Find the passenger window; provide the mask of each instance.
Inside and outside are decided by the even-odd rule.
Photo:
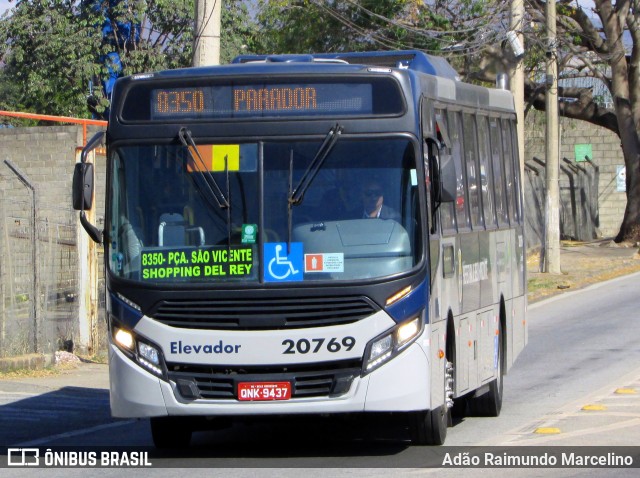
[[[482,216],[482,212],[480,198],[479,175],[477,156],[477,141],[475,121],[475,117],[469,114],[464,114],[463,117],[464,150],[468,189],[469,203],[471,222],[474,229],[483,227]]]
[[[495,227],[496,223],[493,195],[493,177],[491,173],[491,154],[489,142],[489,135],[486,117],[478,117],[478,133],[479,147],[480,169],[480,183],[485,225],[488,227]]]
[[[436,117],[438,137],[441,141],[442,154],[451,154],[452,145],[449,136],[449,128],[447,122],[447,117],[445,112],[441,110],[436,110]],[[455,209],[455,202],[446,202],[439,205],[441,226],[443,231],[455,232],[456,228]],[[447,142],[443,142],[445,137],[449,139]],[[443,129],[447,134],[441,134]]]
[[[511,136],[513,148],[514,167],[515,177],[515,207],[516,217],[519,223],[523,222],[522,207],[522,193],[521,186],[522,188],[519,152],[517,145],[517,129],[515,123],[511,121]]]
[[[489,122],[490,136],[491,158],[493,169],[494,186],[495,196],[495,208],[499,227],[508,223],[508,214],[505,195],[505,184],[503,163],[502,146],[500,130],[500,123],[498,119],[494,118],[490,118]]]
[[[448,131],[451,144],[451,153],[453,157],[456,170],[457,180],[457,196],[454,204],[456,223],[458,230],[469,227],[469,220],[467,210],[467,199],[464,176],[463,153],[462,143],[463,139],[461,128],[461,123],[460,112],[449,112],[448,117]]]
[[[505,161],[504,159],[504,164],[506,184],[506,196],[508,207],[509,218],[512,223],[516,221],[515,206],[516,194],[516,190],[514,182],[513,159],[513,153],[511,139],[510,122],[506,120],[502,120],[501,123],[503,128],[502,133],[503,150]]]

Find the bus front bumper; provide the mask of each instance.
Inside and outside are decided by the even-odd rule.
[[[430,408],[429,371],[428,352],[419,339],[389,362],[364,377],[355,377],[348,391],[340,396],[333,397],[325,396],[273,401],[239,401],[235,399],[217,400],[203,399],[185,400],[177,390],[175,383],[162,380],[143,369],[127,357],[114,345],[110,343],[109,364],[111,393],[110,398],[112,416],[119,417],[186,416],[223,416],[301,414],[319,414],[422,410]]]

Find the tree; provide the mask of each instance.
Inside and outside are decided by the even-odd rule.
[[[258,49],[265,53],[298,53],[348,51],[419,49],[430,53],[441,54],[445,51],[476,51],[485,45],[496,34],[495,23],[498,17],[485,15],[488,10],[504,11],[503,2],[463,0],[439,0],[431,2],[415,0],[261,0],[258,5],[258,18],[263,36]]]
[[[17,0],[14,10],[0,18],[0,60],[5,63],[0,80],[0,92],[7,91],[11,95],[0,98],[0,107],[4,109],[35,112],[45,114],[88,117],[87,98],[91,82],[96,88],[93,106],[98,114],[109,105],[100,87],[100,81],[108,77],[110,68],[117,76],[190,66],[192,58],[194,0],[82,0]],[[253,29],[247,6],[240,0],[225,0],[225,7],[222,12],[222,58],[227,59],[243,50],[244,45],[252,46]],[[2,85],[15,85],[11,89]]]
[[[220,60],[221,64],[230,63],[232,59],[239,55],[256,52],[258,34],[256,22],[250,13],[247,0],[215,0],[218,1],[223,1],[221,21],[221,55]]]
[[[557,0],[557,50],[560,80],[591,79],[591,87],[559,86],[559,115],[580,120],[606,128],[619,136],[626,167],[626,188],[627,204],[616,242],[640,242],[640,0],[593,0],[594,8],[586,11],[577,0]],[[527,43],[526,50],[525,100],[530,107],[543,111],[545,107],[546,83],[544,79],[545,57],[547,53],[545,14],[546,2],[541,0],[526,1],[527,17],[521,28]],[[514,60],[510,50],[499,43],[488,44],[480,56],[465,62],[464,76],[468,80],[493,82],[497,71],[508,71]],[[611,105],[593,92],[598,83],[603,85],[611,99]]]
[[[375,2],[360,2],[356,4],[346,1],[318,1],[309,0],[287,1],[268,1],[260,0],[258,17],[263,33],[259,49],[266,53],[300,53],[346,51],[358,51],[371,49],[381,35],[375,35],[371,33],[376,21],[369,17],[365,17],[359,9],[359,3],[370,4]],[[406,2],[381,0],[371,7],[388,15],[392,15],[402,8],[401,4]]]
[[[508,24],[508,3],[472,0],[433,0],[425,1],[381,0],[377,2],[362,0],[281,0],[277,1],[261,1],[259,18],[263,29],[270,34],[263,47],[274,52],[415,48],[447,56],[466,81],[494,83],[497,72],[507,72],[515,60],[505,41]],[[559,111],[562,116],[586,121],[609,129],[619,136],[626,166],[627,204],[616,242],[640,240],[640,0],[593,0],[595,8],[586,11],[578,0],[558,0],[558,60],[561,79],[579,77],[601,82],[611,94],[612,106],[607,105],[595,95],[591,87],[559,87]],[[545,0],[526,1],[527,17],[521,28],[527,42],[525,62],[527,66],[525,96],[530,106],[544,111],[546,87],[542,70],[547,50],[545,35]]]
[[[87,116],[85,97],[87,89],[86,79],[99,72],[99,66],[90,59],[100,47],[99,37],[91,34],[93,27],[91,23],[96,20],[81,13],[73,0],[25,1],[17,2],[12,16],[5,15],[0,22],[0,57],[5,64],[3,71],[4,80],[14,85],[11,97],[0,100],[3,108],[51,114]],[[6,103],[10,99],[13,103]]]
[[[612,100],[612,106],[608,107],[598,98],[593,95],[593,88],[568,87],[559,89],[559,111],[562,116],[583,120],[606,128],[619,135],[626,168],[626,186],[627,204],[616,242],[631,241],[637,243],[640,239],[640,13],[640,0],[593,0],[595,8],[586,11],[579,3],[566,0],[558,2],[559,78],[590,78],[605,85]],[[544,87],[529,80],[525,88],[525,94],[535,108],[544,110]],[[539,32],[544,21],[544,3],[540,0],[531,1],[529,13],[534,23],[527,27]],[[545,44],[533,44],[533,51],[545,52]],[[524,33],[529,39],[537,36]]]
[[[594,8],[587,10],[581,6],[582,2],[571,0],[557,0],[557,59],[559,67],[559,79],[564,81],[579,79],[590,81],[590,87],[559,86],[559,115],[585,121],[608,129],[619,136],[626,167],[626,188],[627,204],[616,242],[639,242],[640,235],[640,81],[638,77],[640,64],[640,0],[593,0]],[[527,42],[526,51],[525,99],[530,107],[543,111],[545,107],[546,86],[543,71],[547,52],[545,16],[546,1],[532,0],[526,3],[528,17],[521,27]],[[493,79],[490,70],[501,69],[506,72],[513,59],[503,49],[494,47],[486,48],[483,66],[474,70],[471,76],[485,80]],[[611,102],[603,101],[603,95],[594,95],[594,89],[602,84]]]

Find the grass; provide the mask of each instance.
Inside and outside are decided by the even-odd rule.
[[[605,281],[636,272],[640,272],[640,256],[632,258],[621,259],[606,257],[589,257],[563,267],[564,272],[561,276],[537,272],[537,261],[530,256],[527,262],[529,270],[528,279],[528,299],[529,303],[560,293],[566,290],[577,290],[592,284]]]
[[[59,375],[65,371],[77,368],[77,364],[59,364],[49,366],[42,369],[33,370],[29,369],[22,369],[7,371],[0,371],[0,380],[12,380],[28,378],[39,378]]]
[[[547,290],[551,291],[560,288],[567,288],[571,286],[570,281],[567,280],[563,274],[559,276],[549,276],[530,278],[528,281],[528,291],[529,293]]]
[[[76,362],[63,362],[57,364],[48,366],[42,369],[38,369],[34,370],[30,369],[22,369],[7,371],[0,371],[0,380],[12,380],[28,378],[37,378],[54,376],[59,375],[67,371],[76,369],[80,365]],[[107,364],[107,351],[100,351],[91,355],[78,355],[81,362],[86,363]]]

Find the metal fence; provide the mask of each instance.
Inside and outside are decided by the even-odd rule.
[[[77,214],[70,206],[39,203],[40,189],[10,161],[0,164],[1,171],[0,204],[0,358],[32,353],[50,354],[57,350],[72,350],[78,342],[79,323],[86,318],[79,316],[78,298],[83,285],[79,284],[78,251],[78,223]],[[90,352],[96,352],[104,345],[106,336],[104,320],[99,320],[91,326],[91,337],[87,344]],[[104,317],[104,304],[100,303],[99,316]],[[102,283],[100,289],[105,290]]]
[[[569,240],[589,241],[598,237],[599,217],[598,201],[599,167],[589,160],[581,163],[575,163],[564,157],[560,166],[559,190],[560,212],[560,239]],[[543,160],[533,156],[532,161],[525,163],[525,200],[527,227],[527,236],[528,247],[544,244],[544,232],[546,201],[545,169],[547,164]]]

